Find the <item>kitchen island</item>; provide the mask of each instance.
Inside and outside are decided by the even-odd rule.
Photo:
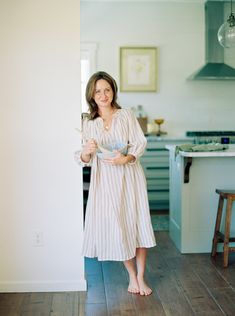
[[[215,188],[224,189],[235,189],[235,145],[229,145],[228,149],[223,151],[201,152],[190,152],[180,151],[176,153],[176,145],[167,145],[166,147],[170,153],[170,218],[169,229],[171,238],[181,253],[207,253],[211,251],[213,235],[218,203],[218,196],[215,192]],[[232,219],[231,235],[235,235],[235,206],[233,206]]]

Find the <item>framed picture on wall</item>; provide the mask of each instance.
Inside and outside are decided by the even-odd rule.
[[[153,92],[157,91],[157,47],[120,47],[120,91],[125,92]]]

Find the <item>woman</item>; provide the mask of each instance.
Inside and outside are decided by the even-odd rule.
[[[146,144],[146,140],[137,120],[131,110],[121,109],[117,102],[117,85],[114,79],[108,74],[104,72],[97,72],[89,80],[86,90],[86,97],[89,107],[89,117],[83,118],[83,149],[75,154],[76,159],[81,165],[91,165],[91,176],[89,194],[86,211],[83,251],[84,256],[91,257],[98,257],[98,260],[112,260],[123,261],[129,275],[129,281],[128,292],[149,295],[153,292],[144,280],[147,252],[147,248],[155,246],[155,239],[151,223],[147,194],[145,177],[138,158],[143,154]],[[126,156],[115,150],[115,157],[102,159],[96,155],[98,147],[114,142],[125,143],[128,147]]]

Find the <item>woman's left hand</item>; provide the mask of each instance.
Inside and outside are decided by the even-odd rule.
[[[129,155],[126,156],[117,151],[115,151],[116,155],[113,157],[104,159],[103,161],[106,163],[113,165],[124,165],[131,161],[131,160],[135,160],[135,157],[133,157]]]

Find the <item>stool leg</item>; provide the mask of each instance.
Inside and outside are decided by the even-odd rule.
[[[214,233],[213,241],[212,246],[212,251],[211,256],[214,257],[215,257],[217,252],[218,234],[219,230],[220,232],[220,227],[222,215],[224,200],[224,199],[221,195],[219,198],[218,208],[217,213],[215,226]]]
[[[230,198],[228,198],[227,201],[226,211],[225,226],[224,240],[223,255],[223,266],[226,267],[228,266],[229,247],[230,232],[231,218],[231,213],[233,200]]]

